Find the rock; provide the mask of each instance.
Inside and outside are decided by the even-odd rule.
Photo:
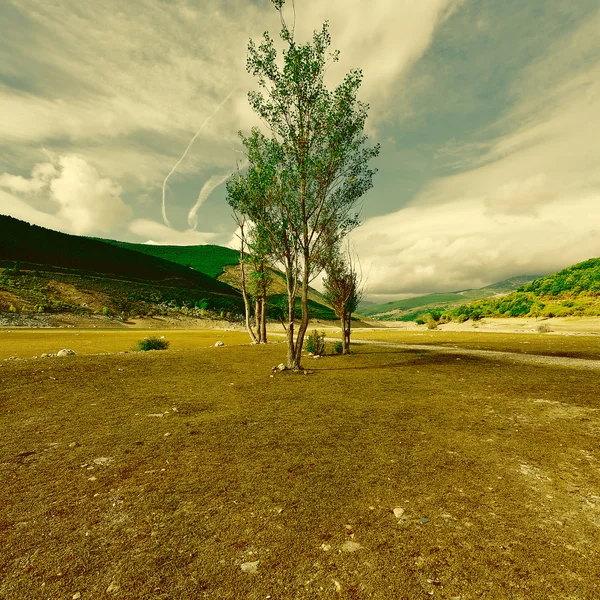
[[[73,448],[78,447],[81,445],[79,442],[74,441],[69,444],[69,448]]]
[[[73,600],[79,600],[81,598],[81,594],[80,592],[76,592],[72,597]]]
[[[71,356],[75,356],[76,354],[76,352],[71,349],[61,349],[57,354],[56,356],[61,357]]]
[[[283,363],[280,363],[276,368],[277,372],[281,372],[287,370],[287,366]]]
[[[404,515],[405,511],[404,509],[400,507],[397,507],[393,509],[393,513],[396,518],[399,519]]]
[[[251,562],[246,562],[241,564],[241,569],[243,572],[252,574],[257,572],[259,563],[261,561],[253,561]]]
[[[354,541],[350,540],[349,540],[343,543],[340,549],[344,552],[348,552],[350,553],[355,552],[363,548],[362,545]]]
[[[220,341],[215,342],[214,346],[217,347],[221,347],[225,345],[224,342],[219,340]]]

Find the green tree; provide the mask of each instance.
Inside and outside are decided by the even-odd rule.
[[[302,44],[295,42],[293,29],[289,29],[283,17],[284,0],[272,0],[280,15],[282,25],[281,38],[284,42],[283,67],[279,66],[274,42],[266,31],[258,47],[252,40],[248,45],[247,71],[257,78],[260,90],[248,93],[250,105],[268,127],[268,136],[255,127],[248,137],[239,132],[248,158],[248,172],[242,177],[238,172],[228,183],[228,203],[236,210],[264,230],[272,256],[285,272],[287,284],[288,310],[286,327],[288,347],[287,367],[299,370],[304,338],[309,322],[308,292],[310,283],[323,269],[331,248],[358,224],[358,201],[372,185],[372,178],[376,170],[369,168],[369,161],[379,154],[379,146],[367,147],[364,129],[368,107],[357,98],[362,81],[362,71],[352,69],[332,92],[324,85],[324,75],[329,65],[338,60],[339,52],[329,52],[331,41],[327,23],[313,33],[312,41]],[[301,302],[301,319],[296,333],[294,319],[296,295]]]
[[[351,324],[352,313],[357,309],[362,296],[362,291],[360,285],[360,275],[349,253],[345,254],[336,252],[328,262],[325,268],[324,288],[325,296],[332,307],[336,315],[340,320],[342,332],[342,354],[348,354],[350,350]]]

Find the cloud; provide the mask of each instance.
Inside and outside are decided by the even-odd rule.
[[[147,238],[145,243],[156,245],[203,245],[211,242],[218,234],[211,232],[199,232],[194,229],[189,229],[182,231],[175,230],[159,222],[147,219],[136,219],[130,224],[129,228],[130,232],[142,238]]]
[[[60,156],[59,163],[61,169],[60,174],[50,182],[51,197],[60,207],[58,215],[70,223],[71,229],[78,234],[86,234],[96,231],[107,232],[114,223],[130,218],[132,210],[120,199],[121,188],[110,179],[100,177],[96,169],[90,165],[84,160],[76,156]]]
[[[367,296],[386,300],[404,294],[425,293],[456,290],[483,286],[515,275],[528,274],[536,275],[555,271],[598,254],[600,249],[600,194],[572,199],[567,209],[559,200],[547,205],[541,219],[531,215],[507,216],[500,218],[490,215],[481,199],[459,200],[441,205],[410,206],[390,215],[369,219],[351,235],[352,244],[360,257],[364,272],[369,274]]]
[[[25,197],[25,199],[4,193],[2,207],[6,213],[39,225],[47,226],[77,234],[88,234],[94,232],[106,232],[116,223],[129,218],[132,210],[121,200],[121,188],[110,179],[101,177],[96,169],[80,157],[72,155],[59,156],[56,164],[46,162],[38,164],[33,168],[30,179],[5,173],[0,176],[0,186],[8,189]],[[41,197],[44,207],[55,212],[45,212],[32,206],[31,194]],[[37,198],[38,205],[41,198]]]
[[[370,294],[385,299],[403,294],[453,290],[484,285],[514,275],[548,273],[600,254],[600,119],[600,64],[596,59],[600,54],[596,33],[600,24],[599,10],[579,27],[553,44],[546,55],[527,67],[515,81],[513,91],[514,103],[494,126],[506,132],[486,143],[479,156],[471,160],[471,167],[456,175],[434,180],[405,208],[386,216],[369,219],[352,236],[369,276]]]
[[[26,194],[40,192],[57,173],[55,166],[50,163],[39,163],[33,167],[30,179],[19,176],[11,175],[7,173],[0,175],[0,188],[4,188],[16,193],[24,193]]]

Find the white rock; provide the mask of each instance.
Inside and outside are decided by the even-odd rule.
[[[404,509],[400,507],[397,507],[393,509],[394,516],[398,519],[399,519],[404,515],[405,511]]]
[[[246,562],[241,564],[241,569],[243,572],[250,573],[252,574],[257,572],[259,563],[261,561],[254,561],[250,562]]]
[[[225,345],[224,342],[219,340],[220,341],[218,341],[213,345],[216,347],[221,347]]]
[[[75,356],[76,354],[76,352],[70,349],[61,349],[57,354],[56,356],[61,357],[71,356]]]
[[[363,548],[362,545],[356,542],[349,540],[343,543],[340,549],[344,552],[355,552]]]

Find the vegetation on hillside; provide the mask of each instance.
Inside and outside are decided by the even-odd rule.
[[[469,318],[476,320],[485,317],[519,317],[523,316],[540,317],[581,316],[600,316],[600,258],[594,258],[569,267],[557,273],[539,278],[510,294],[497,298],[482,299],[447,311],[447,315],[452,318],[464,319]]]
[[[205,274],[217,279],[223,273],[226,266],[238,264],[239,253],[233,249],[217,245],[198,245],[188,246],[154,245],[133,243],[104,239],[99,240],[121,248],[138,252],[173,262]]]
[[[183,287],[203,289],[208,294],[221,294],[236,297],[240,294],[228,285],[204,274],[166,260],[89,238],[67,234],[47,229],[18,220],[8,216],[0,215],[0,267],[12,267],[15,261],[20,261],[24,269],[31,265],[40,270],[42,265],[67,269],[89,274],[106,274],[132,280],[170,281]]]

